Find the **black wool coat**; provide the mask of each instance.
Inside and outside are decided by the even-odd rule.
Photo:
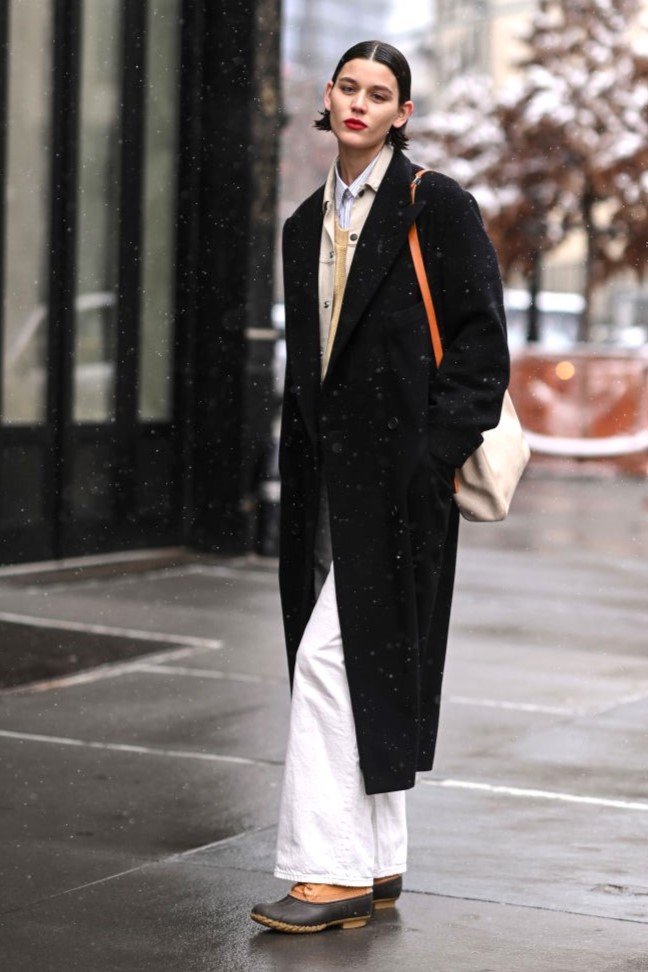
[[[452,468],[460,466],[482,441],[482,432],[496,425],[510,372],[500,278],[495,253],[486,235],[475,200],[450,179],[434,172],[423,177],[412,205],[409,188],[417,167],[396,150],[362,230],[348,278],[337,332],[325,380],[320,382],[318,270],[323,214],[323,186],[306,200],[285,224],[283,240],[287,361],[280,447],[281,500],[280,585],[289,667],[292,680],[297,649],[314,604],[313,550],[321,485],[327,489],[339,616],[361,767],[368,794],[413,787],[416,771],[432,768],[453,584],[458,517],[451,496]],[[435,366],[427,320],[409,251],[407,233],[416,218],[445,352],[439,372]]]

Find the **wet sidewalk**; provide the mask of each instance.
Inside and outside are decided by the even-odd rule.
[[[7,972],[323,972],[333,970],[491,972],[648,972],[648,483],[527,480],[509,520],[501,525],[464,525],[437,763],[409,796],[411,863],[398,909],[380,912],[364,929],[289,937],[261,930],[246,918],[252,902],[285,892],[270,872],[289,701],[274,566],[267,562],[190,557],[180,552],[39,572],[0,571],[0,654],[6,686],[23,679],[30,664],[41,679],[0,692],[0,968]]]

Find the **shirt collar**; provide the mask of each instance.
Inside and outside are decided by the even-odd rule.
[[[332,205],[338,205],[345,190],[349,189],[354,197],[365,186],[377,191],[391,161],[394,149],[391,145],[385,144],[378,154],[352,184],[347,187],[339,175],[337,159],[330,168],[324,190],[323,207],[324,213]]]
[[[342,178],[339,171],[339,166],[337,161],[335,167],[335,201],[336,209],[339,209],[343,198],[347,191],[354,199],[368,181],[371,174],[378,160],[380,153],[371,160],[371,161],[365,169],[351,184],[347,185]]]

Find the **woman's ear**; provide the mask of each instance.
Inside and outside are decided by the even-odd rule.
[[[331,105],[330,94],[334,86],[334,81],[328,81],[325,88],[324,97],[324,105],[326,110],[330,111]]]
[[[397,117],[392,124],[392,127],[399,128],[405,125],[411,116],[414,110],[414,103],[411,101],[406,101],[399,106],[399,112]]]

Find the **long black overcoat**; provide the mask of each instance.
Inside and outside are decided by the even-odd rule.
[[[431,510],[439,501],[435,465],[459,467],[481,442],[481,433],[497,424],[509,369],[501,286],[496,258],[473,198],[449,178],[433,172],[424,177],[412,205],[409,188],[417,167],[396,150],[362,230],[346,286],[337,333],[325,380],[320,382],[318,271],[323,214],[323,187],[308,198],[285,224],[283,253],[285,286],[287,362],[280,449],[282,500],[280,587],[291,680],[297,649],[314,604],[313,550],[321,483],[326,483],[339,615],[361,767],[368,794],[412,787],[416,771],[432,768],[455,565],[457,516],[454,506],[441,535]],[[426,315],[409,252],[407,233],[416,218],[445,351],[439,373],[434,363]]]

